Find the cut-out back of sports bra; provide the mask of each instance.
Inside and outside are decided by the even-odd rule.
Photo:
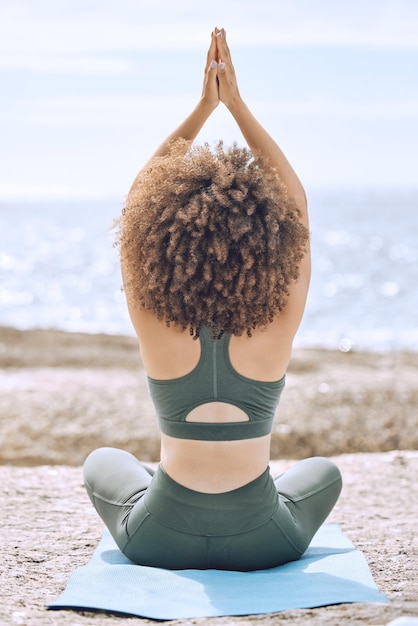
[[[161,431],[168,436],[183,439],[214,441],[241,440],[265,436],[271,432],[275,414],[285,382],[285,375],[279,381],[269,382],[256,381],[241,375],[233,368],[229,356],[230,335],[225,334],[219,339],[213,339],[210,329],[202,328],[200,334],[201,351],[200,358],[195,368],[189,374],[170,380],[159,380],[148,377],[149,391],[155,407]],[[226,403],[234,406],[243,411],[247,419],[243,416],[239,421],[220,422],[187,420],[188,415],[195,409],[209,403]]]

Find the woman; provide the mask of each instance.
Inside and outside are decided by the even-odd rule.
[[[269,473],[270,438],[274,415],[284,383],[293,340],[303,313],[310,277],[307,206],[303,187],[281,150],[248,109],[240,95],[224,30],[214,29],[207,58],[202,95],[195,109],[160,147],[134,181],[118,228],[122,270],[129,311],[137,336],[161,430],[161,463],[155,474],[127,452],[111,448],[97,449],[85,462],[85,483],[89,496],[122,552],[135,563],[172,569],[182,568],[248,570],[269,568],[299,558],[334,505],[341,491],[341,476],[335,465],[324,457],[301,460],[275,481]],[[224,149],[221,143],[214,154],[208,147],[191,147],[191,143],[220,101],[229,109],[255,157],[246,149]]]

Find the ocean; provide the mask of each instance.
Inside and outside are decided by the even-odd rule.
[[[313,268],[311,286],[304,318],[295,342],[296,347],[321,347],[345,351],[365,349],[379,351],[404,349],[418,351],[418,190],[307,189],[310,207]],[[117,250],[113,246],[111,230],[112,221],[120,212],[123,202],[113,201],[0,203],[0,324],[21,329],[48,328],[87,332],[133,335],[122,292]]]

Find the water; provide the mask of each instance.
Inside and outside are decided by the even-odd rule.
[[[341,190],[331,191],[309,191],[311,220],[313,268],[312,283],[304,318],[295,345],[334,348],[344,350],[365,348],[375,350],[404,349],[418,350],[418,242],[418,190],[365,191]],[[122,204],[117,202],[98,203],[0,204],[0,324],[22,328],[53,328],[75,331],[133,334],[125,305],[117,256],[109,229]]]
[[[130,326],[122,293],[117,251],[113,248],[110,228],[121,207],[116,203],[91,204],[56,203],[46,204],[4,205],[0,207],[0,324],[13,326],[24,329],[38,327],[90,332],[131,333]]]
[[[298,344],[331,347],[349,345],[376,350],[399,349],[418,350],[418,293],[416,287],[418,279],[418,190],[398,191],[341,191],[314,193],[310,195],[311,213],[313,269],[311,288],[306,311],[298,339]]]

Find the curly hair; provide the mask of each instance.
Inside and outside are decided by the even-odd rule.
[[[196,146],[182,140],[171,143],[168,155],[154,160],[150,166],[142,171],[128,196],[121,216],[116,222],[116,243],[119,247],[124,276],[124,283],[129,303],[150,311],[159,319],[186,329],[197,338],[203,325],[212,329],[215,338],[225,333],[251,336],[251,329],[267,326],[286,304],[290,284],[298,280],[300,263],[307,249],[308,231],[301,223],[301,213],[274,170],[247,149],[235,145],[226,149],[220,141],[213,151],[209,145]]]

